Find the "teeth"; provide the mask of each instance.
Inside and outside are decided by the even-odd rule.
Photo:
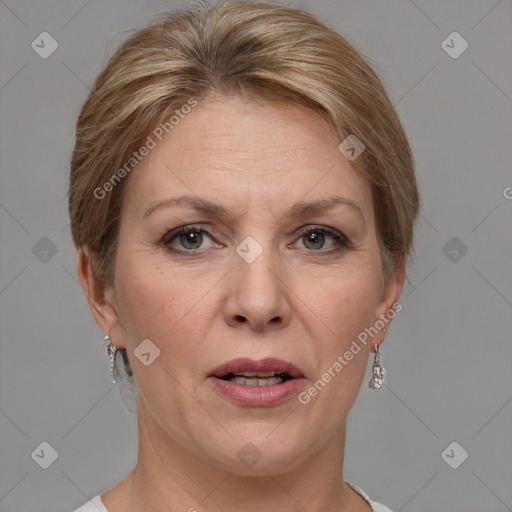
[[[271,371],[267,372],[243,372],[235,375],[237,376],[250,377],[264,377],[262,378],[273,377],[275,374],[275,372]]]
[[[279,377],[270,376],[266,378],[248,378],[241,376],[236,376],[228,381],[236,384],[254,387],[263,386],[269,386],[279,384],[283,382],[283,379]],[[268,373],[274,373],[273,371]],[[260,376],[262,374],[257,374]]]

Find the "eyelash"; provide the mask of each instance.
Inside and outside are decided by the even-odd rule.
[[[298,234],[299,239],[310,233],[320,233],[332,237],[335,241],[338,247],[330,250],[309,250],[313,256],[321,256],[330,255],[345,249],[350,249],[351,245],[348,239],[341,233],[336,230],[323,226],[308,226],[300,231]],[[184,254],[191,256],[199,256],[205,252],[200,249],[175,249],[170,247],[170,243],[181,234],[183,234],[196,231],[203,234],[207,233],[208,238],[213,239],[209,232],[196,225],[187,225],[166,233],[161,242],[167,250],[173,253]]]

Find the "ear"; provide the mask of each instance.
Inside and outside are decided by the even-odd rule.
[[[388,329],[396,313],[401,310],[401,306],[398,302],[404,284],[405,272],[405,255],[402,255],[397,258],[394,270],[391,276],[383,283],[382,295],[377,307],[374,325],[380,320],[384,323],[384,328]],[[385,332],[383,328],[379,335],[375,337],[375,342],[373,345],[373,351],[375,351],[375,345],[380,344],[384,341],[385,336]]]
[[[78,256],[77,269],[80,282],[92,313],[100,329],[111,338],[112,343],[118,348],[125,348],[115,305],[115,296],[113,288],[106,288],[97,278],[94,272],[91,253],[88,247],[81,247],[78,252]]]

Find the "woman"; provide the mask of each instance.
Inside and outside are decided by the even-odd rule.
[[[70,178],[69,203],[72,231],[78,254],[78,274],[92,312],[106,338],[113,371],[120,362],[137,385],[138,464],[122,481],[80,508],[80,512],[101,510],[110,512],[174,510],[203,511],[390,511],[370,498],[356,485],[342,479],[346,419],[361,386],[370,353],[375,352],[370,388],[379,389],[385,376],[379,360],[379,347],[397,310],[419,202],[412,153],[402,126],[380,81],[359,53],[341,36],[300,9],[234,0],[203,8],[168,13],[159,21],[135,33],[114,55],[99,76],[78,118]]]

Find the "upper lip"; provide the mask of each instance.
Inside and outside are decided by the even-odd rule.
[[[270,357],[259,360],[256,360],[248,358],[237,358],[222,364],[217,367],[211,372],[211,376],[217,377],[221,378],[231,373],[234,374],[242,374],[246,372],[265,372],[286,373],[295,378],[304,377],[304,374],[301,368],[294,364],[277,358]]]

